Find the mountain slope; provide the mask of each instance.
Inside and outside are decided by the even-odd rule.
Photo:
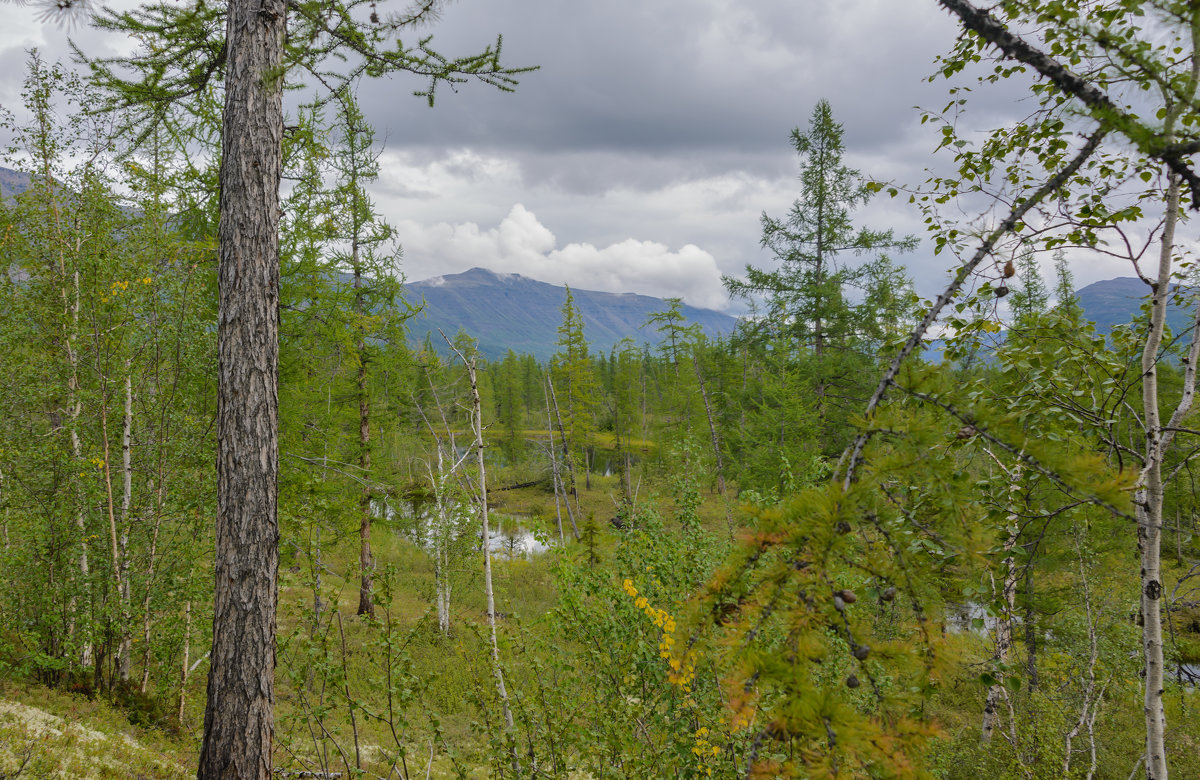
[[[28,188],[30,181],[30,176],[25,173],[2,167],[0,167],[0,199],[2,199],[19,194]]]
[[[436,329],[441,328],[451,337],[460,328],[478,341],[480,350],[490,357],[500,357],[508,350],[531,354],[542,360],[549,358],[556,350],[557,329],[562,321],[561,308],[565,299],[565,288],[514,274],[499,274],[483,268],[474,268],[463,273],[431,278],[405,285],[407,297],[415,306],[423,297],[426,308],[409,324],[415,343],[420,343],[429,332],[437,345],[441,340]],[[640,327],[650,315],[667,309],[663,299],[629,293],[619,294],[584,290],[571,290],[584,321],[584,331],[593,352],[608,352],[615,343],[627,336],[637,343],[658,343],[658,332]],[[688,322],[699,324],[706,335],[713,337],[731,332],[736,324],[735,318],[718,312],[684,305],[682,311]]]
[[[1140,307],[1150,293],[1150,288],[1137,277],[1120,277],[1094,283],[1078,290],[1077,295],[1086,320],[1094,322],[1099,332],[1108,333],[1114,326],[1127,324],[1140,314]],[[1173,300],[1167,308],[1167,324],[1176,335],[1189,327],[1192,308],[1186,301],[1181,306],[1179,301]]]

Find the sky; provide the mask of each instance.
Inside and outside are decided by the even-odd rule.
[[[447,5],[438,21],[419,33],[448,55],[473,53],[503,34],[503,60],[513,66],[536,65],[511,95],[471,82],[439,93],[434,109],[411,93],[425,84],[404,74],[366,83],[359,88],[360,103],[381,144],[381,176],[371,189],[378,210],[396,229],[403,250],[402,271],[411,281],[481,267],[586,289],[681,297],[692,305],[737,312],[725,293],[721,275],[740,275],[748,264],[770,269],[774,261],[759,245],[761,214],[783,216],[798,195],[797,160],[788,140],[792,127],[805,127],[816,101],[826,98],[845,131],[846,161],[872,179],[916,186],[949,159],[933,154],[939,139],[933,124],[920,124],[920,108],[939,110],[946,102],[946,81],[929,81],[936,55],[949,51],[959,30],[933,0],[734,0],[458,0]],[[68,36],[91,55],[127,49],[130,43],[78,25],[71,29],[39,22],[35,9],[0,1],[0,105],[16,109],[27,50],[37,45],[47,59],[69,59]],[[1002,126],[1029,112],[1026,85],[1015,81],[972,93],[969,119],[981,129]],[[922,215],[904,199],[882,196],[854,214],[858,225],[923,236]],[[932,297],[943,287],[954,257],[935,254],[924,239],[916,252],[894,258],[907,267],[919,293]],[[1080,256],[1073,267],[1078,286],[1132,272],[1115,261]]]

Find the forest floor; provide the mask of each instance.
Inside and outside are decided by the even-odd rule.
[[[11,685],[0,685],[0,778],[28,778],[35,780],[127,780],[132,777],[147,780],[171,780],[193,776],[194,768],[193,756],[177,740],[158,730],[132,726],[127,715],[103,702],[34,685]]]

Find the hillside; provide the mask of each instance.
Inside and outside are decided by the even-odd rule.
[[[431,332],[436,341],[438,327],[450,335],[461,329],[478,340],[480,351],[491,357],[502,356],[508,349],[546,359],[554,353],[565,290],[562,286],[541,282],[516,274],[499,274],[483,268],[474,268],[463,273],[437,277],[407,284],[407,296],[414,305],[424,298],[425,308],[410,324],[414,342],[419,343]],[[622,294],[572,289],[585,324],[585,333],[594,352],[608,352],[615,343],[628,336],[638,343],[658,343],[657,333],[641,327],[650,315],[667,309],[663,299],[629,293]],[[684,305],[682,310],[689,323],[698,323],[709,337],[731,333],[737,322],[734,318],[718,312]]]
[[[7,198],[19,194],[28,188],[30,179],[29,175],[25,173],[2,167],[0,167],[0,198]]]
[[[1083,310],[1085,319],[1095,323],[1098,331],[1106,333],[1116,326],[1127,324],[1140,313],[1140,308],[1149,293],[1149,287],[1136,277],[1120,277],[1093,283],[1077,291],[1078,300]],[[1167,311],[1167,325],[1177,334],[1188,327],[1190,319],[1190,308],[1185,300],[1181,306],[1179,300],[1173,300]]]

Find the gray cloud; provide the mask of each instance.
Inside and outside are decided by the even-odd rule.
[[[946,85],[926,82],[935,55],[950,48],[958,29],[932,0],[668,0],[580,3],[573,0],[465,0],[447,6],[440,22],[411,36],[433,33],[435,46],[450,55],[470,53],[504,35],[504,60],[513,65],[541,65],[510,95],[470,82],[442,93],[432,111],[410,93],[425,83],[401,76],[363,84],[359,100],[386,148],[374,194],[383,216],[406,229],[410,278],[494,262],[533,276],[599,287],[685,295],[691,303],[713,306],[720,302],[719,274],[739,274],[747,263],[770,264],[758,246],[760,213],[783,214],[796,194],[796,161],[787,141],[791,127],[804,126],[817,99],[828,98],[845,130],[848,161],[873,177],[915,183],[923,180],[938,140],[913,107],[941,108]],[[63,29],[36,24],[27,9],[0,3],[0,103],[15,106],[26,47],[40,44],[49,58],[67,56]],[[1030,109],[1018,102],[1026,85],[1014,82],[972,95],[972,121],[979,126],[1002,125]],[[922,234],[921,214],[901,200],[882,198],[860,214],[862,224]],[[923,292],[935,290],[952,259],[923,250],[905,259]],[[516,250],[499,239],[517,223],[545,230],[554,240],[550,247]],[[73,33],[87,52],[103,53],[129,44],[84,28]]]

